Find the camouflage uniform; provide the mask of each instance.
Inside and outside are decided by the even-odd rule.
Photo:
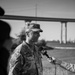
[[[52,59],[51,63],[57,64],[69,71],[74,72],[75,72],[75,64],[65,62],[65,61],[60,60],[56,59],[55,59],[53,56],[54,60]],[[54,62],[53,63],[53,61],[54,61]]]
[[[75,72],[75,64],[73,64],[62,61],[63,62],[59,65],[62,67],[72,72]]]
[[[31,50],[29,46],[24,42],[18,46],[14,51],[9,60],[8,68],[9,70],[8,71],[8,75],[43,75],[42,72],[43,74],[43,69],[42,64],[40,51],[39,53],[38,48],[36,45],[34,50]]]

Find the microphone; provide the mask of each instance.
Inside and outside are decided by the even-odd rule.
[[[48,54],[47,55],[47,51],[41,53],[46,56],[48,58],[50,58]]]
[[[56,62],[55,58],[54,57],[50,57],[47,53],[47,51],[45,51],[41,53],[47,57],[49,62],[55,64]]]

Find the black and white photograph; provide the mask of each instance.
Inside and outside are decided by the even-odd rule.
[[[0,0],[0,75],[75,75],[75,0]]]

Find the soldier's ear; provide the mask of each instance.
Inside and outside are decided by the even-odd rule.
[[[26,36],[30,37],[29,36],[29,32],[26,32]]]

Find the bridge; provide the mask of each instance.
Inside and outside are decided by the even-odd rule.
[[[31,21],[49,21],[49,22],[60,22],[61,23],[61,38],[60,38],[61,40],[60,41],[61,44],[63,42],[63,34],[65,34],[65,37],[64,36],[65,40],[64,43],[67,43],[67,24],[68,22],[75,22],[75,19],[71,19],[71,18],[51,18],[51,17],[16,16],[16,15],[4,15],[4,16],[0,16],[0,19],[8,19],[8,20],[23,20],[27,22],[31,22]],[[63,33],[64,30],[64,33]],[[63,27],[64,26],[64,28]],[[65,29],[64,28],[65,28]]]

